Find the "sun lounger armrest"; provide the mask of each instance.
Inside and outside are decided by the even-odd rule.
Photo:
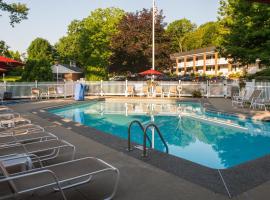
[[[36,170],[23,172],[16,175],[5,177],[4,179],[0,179],[0,183],[3,182],[11,182],[17,179],[33,176],[41,174],[47,174],[48,176],[48,177],[52,178],[52,180],[59,189],[59,190],[61,193],[64,200],[66,200],[66,199],[65,195],[62,189],[59,181],[56,175],[53,171],[46,169],[38,169]],[[15,194],[17,193],[20,194],[32,191],[46,187],[52,184],[47,184],[49,185],[43,185],[37,186],[33,188],[30,188],[26,190],[20,191],[16,191]],[[16,185],[15,186],[16,188]]]

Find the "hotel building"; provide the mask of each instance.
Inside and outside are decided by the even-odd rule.
[[[205,48],[189,51],[180,53],[176,53],[171,55],[171,59],[175,61],[176,63],[175,67],[175,71],[177,75],[184,75],[193,73],[203,75],[203,74],[208,75],[215,75],[228,76],[230,73],[243,72],[243,69],[247,70],[248,73],[254,73],[258,71],[258,65],[252,65],[248,67],[244,67],[236,64],[232,64],[228,61],[229,60],[219,56],[219,53],[215,51],[215,47],[209,47]]]

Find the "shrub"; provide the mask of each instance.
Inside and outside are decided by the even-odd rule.
[[[88,66],[86,69],[86,80],[93,81],[107,80],[108,78],[107,72],[105,68],[104,67],[96,66]]]
[[[201,91],[197,90],[193,90],[195,91],[192,91],[192,97],[195,98],[201,98],[202,96]]]

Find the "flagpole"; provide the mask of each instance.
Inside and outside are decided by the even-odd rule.
[[[153,5],[152,16],[153,14],[152,19],[152,69],[155,70],[155,0],[153,0]]]

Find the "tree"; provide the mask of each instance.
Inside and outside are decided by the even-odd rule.
[[[191,50],[201,48],[212,46],[216,46],[218,44],[219,32],[219,26],[220,26],[218,22],[208,22],[204,24],[203,24],[200,26],[195,30],[186,34],[185,39],[183,44],[187,50]]]
[[[117,31],[117,26],[119,22],[122,18],[124,14],[123,10],[116,8],[107,8],[105,9],[98,9],[94,11],[86,18],[80,21],[77,20],[72,22],[69,26],[67,36],[63,37],[59,41],[56,45],[57,52],[59,53],[61,61],[64,62],[74,61],[77,65],[82,67],[85,71],[87,80],[94,80],[107,79],[107,69],[109,65],[109,59],[112,54],[110,46],[112,37]]]
[[[28,59],[33,60],[46,60],[50,63],[53,64],[53,62],[55,58],[55,51],[53,47],[46,39],[40,38],[35,38],[37,39],[33,40],[27,50],[28,58]]]
[[[34,59],[28,59],[25,65],[25,68],[22,75],[22,80],[27,81],[36,81],[34,80],[41,81],[51,81],[53,78],[52,69],[51,71],[51,66],[50,62],[46,59],[38,59],[40,60]]]
[[[219,12],[219,19],[221,26],[221,36],[219,39],[219,50],[223,56],[231,58],[234,62],[239,62],[243,64],[255,63],[256,59],[260,59],[262,64],[270,64],[270,19],[270,6],[267,4],[253,3],[243,0],[221,0],[221,4]]]
[[[119,31],[112,39],[111,47],[112,47],[113,54],[111,58],[110,72],[118,72],[122,73],[128,71],[135,72],[139,72],[146,69],[149,69],[152,61],[152,11],[144,9],[142,11],[134,13],[130,13],[126,14],[120,22],[118,26]],[[164,27],[166,25],[163,21],[164,18],[161,11],[156,18],[155,34],[156,34],[155,40],[156,48],[156,61],[155,65],[158,70],[161,70],[169,67],[171,63],[169,56],[170,52],[170,46],[169,48],[170,41],[168,37],[166,36]]]
[[[17,3],[6,3],[5,1],[1,0],[0,1],[0,11],[2,11],[10,13],[9,17],[10,19],[10,24],[13,28],[15,24],[15,23],[19,23],[23,20],[27,19],[28,12],[29,10],[26,6],[25,4]]]
[[[173,51],[180,52],[187,51],[187,47],[183,46],[187,34],[195,30],[196,28],[196,24],[193,23],[189,20],[185,18],[182,19],[178,20],[177,20],[169,24],[166,30],[166,31],[170,38],[172,38],[172,44],[171,42],[172,49]]]
[[[10,56],[9,51],[9,47],[4,41],[0,40],[0,55],[3,56],[9,57]]]

